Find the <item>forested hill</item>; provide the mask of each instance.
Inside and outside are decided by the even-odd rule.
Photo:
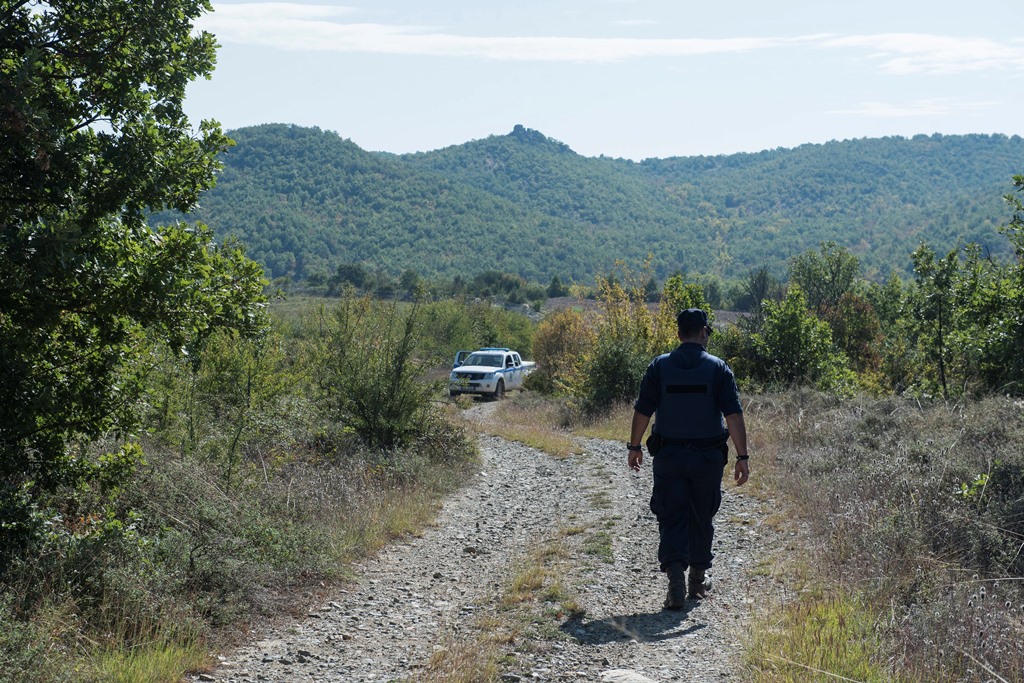
[[[999,254],[1009,247],[996,228],[1010,217],[1001,197],[1011,190],[1011,176],[1024,172],[1024,138],[982,135],[863,139],[744,154],[631,161],[580,156],[563,144],[518,125],[512,132],[431,152],[401,155],[368,152],[332,132],[270,123],[230,132],[238,144],[223,156],[225,167],[216,188],[205,195],[198,217],[222,235],[238,235],[248,246],[249,254],[266,265],[271,277],[328,275],[340,264],[359,263],[395,274],[411,268],[422,275],[471,275],[494,268],[544,283],[553,276],[587,281],[622,257],[638,265],[651,252],[657,275],[696,271],[736,277],[763,264],[781,273],[788,258],[830,239],[856,253],[869,276],[908,271],[911,251],[924,239],[942,251],[961,241],[977,241]]]

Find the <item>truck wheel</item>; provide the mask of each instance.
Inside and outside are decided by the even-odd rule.
[[[495,388],[493,395],[494,400],[500,400],[503,398],[505,391],[505,386],[503,380],[499,380]]]

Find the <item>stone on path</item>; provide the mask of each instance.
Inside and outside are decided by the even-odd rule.
[[[602,683],[657,683],[657,682],[632,670],[624,669],[615,669],[602,672],[601,677]]]

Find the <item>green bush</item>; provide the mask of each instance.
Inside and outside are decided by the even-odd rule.
[[[647,346],[633,336],[611,334],[608,329],[603,334],[599,334],[593,349],[583,360],[584,371],[576,377],[573,393],[577,401],[577,405],[584,415],[593,416],[607,411],[617,404],[632,401],[636,398],[641,379],[652,358]]]
[[[755,375],[755,370],[752,360],[751,337],[739,325],[731,324],[716,330],[709,340],[708,351],[726,361],[734,373],[738,384],[743,388],[748,388],[751,384]]]
[[[549,394],[562,393],[568,389],[575,369],[581,358],[587,356],[594,342],[593,332],[588,328],[584,315],[570,308],[551,313],[538,325],[534,340],[534,348],[537,367],[527,378],[527,387]]]
[[[72,673],[70,660],[63,655],[54,639],[54,634],[60,634],[61,629],[58,623],[47,623],[52,619],[65,615],[48,614],[46,619],[40,618],[34,621],[29,621],[17,615],[7,595],[0,595],[0,683],[56,683],[69,680]]]
[[[855,376],[847,366],[846,355],[833,347],[830,326],[816,317],[808,310],[804,294],[798,286],[791,285],[784,300],[780,302],[765,301],[764,306],[764,318],[760,330],[750,336],[755,359],[750,368],[756,378],[768,384],[779,386],[806,385],[842,393],[854,386]]]
[[[578,359],[570,380],[570,391],[577,409],[587,418],[607,411],[617,404],[635,399],[644,372],[658,346],[658,325],[648,306],[647,297],[651,276],[647,262],[639,272],[631,270],[624,262],[617,261],[614,271],[597,277],[598,297],[604,309],[603,315],[593,323],[593,342],[590,350]],[[681,282],[676,279],[671,281],[682,287]]]
[[[390,449],[407,445],[423,428],[432,408],[431,402],[439,389],[423,379],[427,367],[420,353],[423,308],[417,302],[402,313],[397,303],[381,304],[367,297],[357,297],[350,291],[321,321],[324,332],[320,348],[319,386],[327,416],[357,433],[369,447]]]

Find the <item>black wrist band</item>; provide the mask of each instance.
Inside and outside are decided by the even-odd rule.
[[[627,448],[629,451],[642,452],[642,446],[639,444],[634,445],[630,443],[627,443]]]
[[[749,460],[750,455],[738,455],[736,456],[738,461],[742,461]]]

